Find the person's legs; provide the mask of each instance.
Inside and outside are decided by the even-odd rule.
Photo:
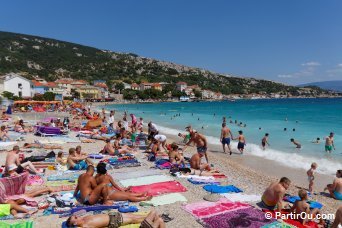
[[[223,152],[226,153],[225,148],[225,143],[222,143]]]
[[[149,200],[153,197],[149,196],[148,196],[145,194],[138,196],[138,195],[127,192],[116,191],[112,193],[108,196],[109,201],[110,200],[119,201],[123,201],[128,200],[132,202],[137,202]]]
[[[127,213],[122,213],[123,223],[120,225],[136,224],[138,224],[142,222],[146,217],[145,215],[138,215]]]
[[[51,193],[53,190],[52,189],[48,187],[43,187],[45,188],[33,190],[26,193],[25,194],[26,196],[34,198],[32,197],[34,197],[47,193]]]
[[[312,178],[309,183],[309,192],[312,193],[313,191],[313,183],[314,185]]]
[[[149,227],[158,228],[163,228],[165,227],[165,223],[164,222],[155,211],[151,211],[144,220],[141,224],[141,228],[151,228]]]
[[[32,163],[29,161],[23,163],[20,165],[24,168],[28,167],[30,171],[34,173],[34,174],[38,174],[39,173]]]
[[[92,205],[96,203],[97,203],[101,196],[105,199],[108,197],[108,191],[106,186],[108,185],[104,184],[100,184],[89,194],[88,201],[89,204]]]
[[[29,210],[26,209],[17,204],[16,202],[12,200],[5,201],[7,202],[5,203],[10,204],[11,213],[12,215],[16,215],[18,213],[16,212],[29,213]]]

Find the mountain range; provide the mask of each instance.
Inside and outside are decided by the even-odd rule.
[[[337,80],[333,81],[328,81],[314,82],[305,84],[297,85],[300,87],[311,86],[315,86],[319,87],[323,89],[335,91],[340,92],[342,92],[342,80]]]
[[[174,84],[180,81],[184,81],[189,85],[198,85],[203,89],[207,89],[225,94],[245,94],[256,93],[263,94],[278,93],[296,95],[300,94],[300,89],[297,87],[260,79],[239,77],[231,75],[225,75],[198,68],[191,67],[139,56],[132,53],[120,53],[107,50],[103,50],[78,44],[47,38],[29,35],[14,33],[0,31],[0,76],[10,72],[19,72],[26,77],[30,79],[37,75],[49,81],[67,77],[75,79],[83,79],[90,82],[94,80],[106,80],[107,84],[111,84],[119,81],[123,81],[128,83],[155,82],[166,82]],[[314,95],[325,93],[326,92],[316,87],[313,87],[310,93]]]

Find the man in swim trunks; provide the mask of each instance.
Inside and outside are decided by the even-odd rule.
[[[267,132],[263,138],[262,137],[262,142],[261,142],[263,150],[265,150],[266,144],[269,146],[271,145],[268,143],[268,139],[269,135]]]
[[[242,130],[238,131],[239,135],[239,137],[235,139],[238,140],[238,144],[237,147],[238,149],[241,153],[242,155],[243,153],[246,142],[245,138],[242,131],[240,131]]]
[[[77,156],[75,148],[70,148],[69,151],[69,155],[67,159],[67,163],[69,167],[70,170],[85,170],[88,166],[92,164],[90,160],[88,159],[86,155]]]
[[[141,223],[140,228],[164,228],[165,224],[158,214],[153,210],[146,216],[144,215],[137,215],[128,213],[110,212],[107,214],[103,214],[89,215],[81,217],[74,215],[68,218],[66,222],[67,227],[90,227],[97,228],[101,227],[116,228],[130,224],[137,224]]]
[[[284,208],[283,202],[283,198],[287,189],[288,189],[291,183],[291,181],[286,177],[282,177],[279,182],[275,182],[270,185],[265,191],[262,196],[261,201],[258,205],[259,206],[266,209],[273,210],[276,208],[280,213],[283,208]]]
[[[183,151],[193,142],[197,147],[197,152],[202,155],[201,158],[204,155],[207,162],[208,163],[209,163],[207,153],[207,141],[205,136],[201,134],[200,134],[196,131],[191,128],[188,128],[190,132],[191,137],[188,143],[184,146]]]
[[[289,140],[295,145],[297,149],[300,149],[301,148],[301,144],[297,141],[296,141],[292,138]]]
[[[232,154],[232,152],[230,146],[230,140],[233,139],[233,136],[230,129],[227,127],[225,121],[223,124],[222,122],[222,127],[221,132],[220,141],[222,144],[224,153],[226,153],[225,148],[226,143],[227,145],[231,156]]]
[[[336,174],[336,178],[334,180],[332,184],[328,184],[326,188],[323,190],[328,190],[330,194],[331,197],[338,200],[342,200],[342,170],[337,170]]]
[[[325,150],[327,153],[331,153],[333,148],[335,151],[334,140],[334,134],[332,131],[329,136],[326,137]]]
[[[108,188],[107,184],[103,184],[97,185],[95,178],[93,176],[95,168],[91,165],[86,168],[88,169],[87,170],[85,174],[80,175],[78,179],[77,186],[74,192],[74,196],[78,198],[83,204],[88,205],[93,205],[97,203],[100,199],[104,200],[103,204],[108,203],[106,200],[108,196]]]

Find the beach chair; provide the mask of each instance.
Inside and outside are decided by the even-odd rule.
[[[61,129],[56,127],[49,127],[41,126],[37,126],[35,134],[38,135],[45,137],[48,136],[54,136],[61,135],[62,133]]]

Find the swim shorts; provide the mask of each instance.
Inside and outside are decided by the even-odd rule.
[[[229,137],[227,138],[222,138],[222,144],[225,145],[225,144],[230,145],[230,138]]]
[[[10,215],[10,204],[0,204],[0,217]]]
[[[264,142],[261,143],[263,148],[264,147],[266,146],[266,143]]]
[[[244,149],[245,144],[241,142],[239,142],[237,148],[240,149]]]
[[[206,153],[207,151],[207,147],[201,146],[203,147],[197,147],[197,152],[200,153]]]
[[[332,145],[326,145],[325,148],[326,151],[332,151],[333,147],[332,149]]]
[[[342,193],[335,191],[334,192],[335,198],[338,200],[342,200]]]
[[[88,166],[86,162],[84,161],[82,161],[74,165],[75,166],[71,169],[76,170],[85,170]]]

